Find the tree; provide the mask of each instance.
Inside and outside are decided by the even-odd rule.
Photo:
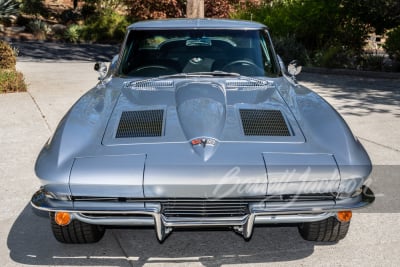
[[[203,18],[204,16],[204,0],[187,0],[186,15],[186,17],[191,18]]]
[[[258,3],[262,0],[187,0],[144,0],[140,1],[134,0],[125,0],[127,6],[131,7],[130,12],[133,17],[139,20],[144,19],[171,18],[191,17],[193,15],[186,12],[188,7],[191,11],[194,7],[201,12],[193,16],[197,17],[201,17],[203,7],[205,17],[222,18],[229,18],[238,6],[244,5],[245,2],[252,3]]]
[[[363,46],[365,38],[371,29],[372,21],[367,23],[368,16],[360,16],[362,10],[368,9],[368,7],[363,5],[354,5],[353,0],[336,0],[322,1],[300,0],[276,0],[272,1],[266,1],[263,5],[255,7],[251,7],[239,13],[238,18],[251,19],[262,22],[270,28],[272,34],[276,36],[296,36],[296,39],[303,44],[309,51],[313,51],[326,48],[332,45],[337,46],[343,46],[347,49],[360,50]]]
[[[344,8],[347,12],[350,17],[356,18],[362,23],[370,26],[375,29],[376,33],[381,34],[385,32],[385,30],[393,28],[400,25],[400,0],[342,0],[342,4]]]
[[[135,0],[126,0],[127,7],[130,7],[130,13],[135,19],[140,20],[150,19],[169,18],[179,18],[184,17],[186,8],[186,0],[143,0],[139,1]]]

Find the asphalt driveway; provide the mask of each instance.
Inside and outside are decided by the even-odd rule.
[[[390,80],[344,76],[330,76],[311,74],[302,74],[300,81],[320,93],[343,115],[355,134],[367,149],[377,169],[372,186],[379,194],[375,207],[354,215],[348,236],[336,245],[302,241],[295,227],[257,227],[251,240],[247,243],[239,236],[230,231],[174,231],[162,245],[157,242],[153,229],[110,229],[98,244],[86,245],[68,245],[57,243],[52,236],[48,219],[41,214],[35,214],[29,205],[30,196],[40,186],[33,172],[35,157],[64,114],[73,103],[98,81],[91,62],[35,62],[29,59],[18,62],[17,68],[23,72],[29,85],[28,93],[0,95],[0,177],[1,181],[0,232],[0,266],[17,266],[26,265],[49,266],[210,266],[252,266],[333,265],[398,266],[400,262],[400,211],[397,204],[400,200],[396,193],[399,189],[400,137],[400,80]],[[383,177],[382,182],[375,179]]]
[[[78,61],[86,62],[99,61],[110,61],[114,55],[118,54],[120,45],[116,44],[112,45],[108,44],[75,44],[56,42],[28,41],[18,42],[11,42],[12,46],[18,49],[19,53],[19,61],[40,62],[48,61],[49,62]]]

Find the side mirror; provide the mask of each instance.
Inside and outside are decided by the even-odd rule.
[[[105,62],[96,62],[94,66],[94,70],[98,72],[99,74],[99,80],[102,81],[104,80],[107,74],[107,66]]]
[[[302,68],[302,67],[299,62],[300,61],[294,60],[290,62],[288,66],[288,72],[292,77],[292,78],[295,82],[296,80],[295,76],[296,76],[301,72]]]

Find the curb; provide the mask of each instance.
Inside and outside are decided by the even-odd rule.
[[[309,67],[303,67],[302,70],[306,73],[328,74],[329,75],[343,75],[356,76],[370,78],[392,79],[400,79],[400,72],[387,72],[365,71],[356,70],[344,69],[331,69],[327,68]]]

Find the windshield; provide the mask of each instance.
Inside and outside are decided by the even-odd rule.
[[[216,71],[234,73],[247,76],[261,76],[276,77],[279,72],[272,50],[270,41],[266,33],[262,30],[219,30],[192,29],[188,30],[132,30],[127,39],[118,73],[123,76],[140,77],[155,77],[180,73],[200,73]]]

